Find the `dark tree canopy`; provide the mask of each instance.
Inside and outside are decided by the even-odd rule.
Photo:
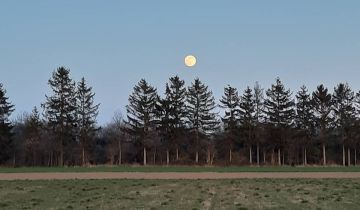
[[[280,79],[281,78],[277,78],[276,83],[271,85],[271,87],[266,91],[267,99],[265,100],[265,104],[268,123],[269,123],[276,127],[287,127],[293,125],[294,107],[294,101],[291,97],[291,93],[290,90],[286,90]]]

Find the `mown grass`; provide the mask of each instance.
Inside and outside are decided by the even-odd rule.
[[[240,180],[69,180],[47,181],[0,181],[0,209],[244,209],[357,209],[360,205],[360,179],[327,179],[323,180],[303,179],[244,179]]]
[[[0,173],[9,173],[32,172],[360,172],[360,167],[353,167],[329,166],[327,167],[315,166],[301,167],[303,166],[293,167],[289,166],[273,167],[269,166],[259,167],[254,166],[252,167],[248,166],[234,167],[236,166],[222,167],[216,167],[194,166],[138,166],[96,166],[92,167],[18,167],[14,168],[4,167],[0,167]]]

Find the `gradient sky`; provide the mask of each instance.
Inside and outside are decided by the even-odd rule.
[[[62,65],[71,69],[72,78],[79,80],[83,75],[96,93],[96,101],[101,104],[98,121],[101,125],[110,121],[115,111],[121,111],[125,115],[125,105],[134,85],[143,77],[163,93],[165,84],[170,76],[179,75],[188,85],[197,76],[212,89],[217,100],[221,97],[225,85],[230,84],[242,91],[248,85],[253,86],[256,80],[267,89],[278,75],[289,89],[296,92],[303,83],[313,90],[318,84],[323,83],[331,89],[339,82],[348,82],[357,92],[360,88],[360,0],[308,0],[294,1],[290,0],[212,1],[208,0],[198,1],[156,1],[106,1],[76,0],[50,1],[40,0],[29,1],[5,0],[0,2],[0,82],[4,84],[12,103],[17,106],[13,118],[25,111],[30,112],[33,106],[39,106],[49,92],[48,80],[55,69]],[[193,69],[184,66],[183,59],[186,54],[195,54],[199,61]]]

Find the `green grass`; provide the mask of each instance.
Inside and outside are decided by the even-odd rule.
[[[291,166],[273,167],[268,166],[264,167],[251,167],[247,166],[235,167],[234,166],[228,167],[224,167],[186,166],[168,166],[170,167],[162,166],[112,166],[114,167],[106,166],[98,166],[94,167],[24,167],[12,168],[0,167],[0,173],[8,173],[31,172],[360,172],[360,167],[346,167],[334,166],[324,167],[318,166],[310,167],[289,167]]]
[[[47,181],[0,181],[0,209],[357,209],[360,204],[360,179],[326,179],[322,180],[304,179],[244,179],[242,180],[69,180]]]

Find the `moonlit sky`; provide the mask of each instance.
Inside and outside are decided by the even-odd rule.
[[[219,1],[202,0],[196,1],[171,1],[167,0],[159,1],[104,1],[76,0],[51,1],[5,0],[0,2],[0,81],[4,84],[11,102],[17,106],[12,118],[41,104],[49,92],[48,80],[55,69],[62,65],[71,69],[71,75],[76,81],[84,76],[96,93],[96,102],[101,103],[98,121],[100,125],[110,122],[115,111],[120,111],[125,115],[125,105],[134,85],[143,77],[158,89],[160,93],[164,93],[164,86],[170,76],[179,75],[189,85],[194,78],[198,77],[212,89],[217,100],[221,97],[225,85],[229,84],[242,90],[248,85],[253,86],[256,80],[267,89],[278,75],[289,89],[296,92],[303,83],[313,90],[318,84],[323,83],[331,89],[339,82],[347,82],[356,90],[360,90],[360,0],[311,0],[291,1],[287,0]],[[185,67],[184,58],[188,53],[197,56],[197,65],[192,68]]]

